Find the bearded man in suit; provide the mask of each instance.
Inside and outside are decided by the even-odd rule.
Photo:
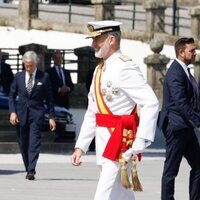
[[[107,20],[102,21],[88,22],[88,28],[92,42],[92,46],[95,51],[95,56],[102,60],[96,68],[94,74],[88,97],[89,103],[79,135],[75,146],[75,150],[71,157],[71,161],[74,166],[80,166],[81,162],[81,156],[86,153],[91,142],[95,136],[97,161],[101,171],[95,195],[94,200],[135,200],[134,192],[130,183],[127,188],[121,182],[121,166],[126,160],[127,166],[131,165],[130,160],[132,156],[143,152],[154,140],[159,105],[156,96],[150,87],[146,82],[137,64],[130,58],[122,53],[120,49],[121,34],[120,27],[121,23],[116,21]],[[136,111],[136,106],[140,107],[140,121],[138,118]],[[129,141],[128,137],[128,133],[132,133]]]
[[[172,63],[165,76],[163,90],[163,105],[159,116],[158,125],[163,131],[166,142],[166,156],[162,179],[162,185],[161,200],[174,200],[174,191],[175,177],[177,176],[182,158],[183,158],[184,156],[191,168],[189,186],[189,200],[200,200],[200,148],[197,137],[194,129],[200,127],[200,110],[199,105],[200,101],[200,97],[198,85],[194,78],[190,72],[190,64],[194,63],[196,54],[196,46],[193,38],[181,38],[176,41],[175,46],[176,59]]]

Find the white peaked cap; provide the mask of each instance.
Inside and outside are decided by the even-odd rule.
[[[90,37],[88,37],[86,38],[96,37],[103,34],[104,33],[115,31],[120,31],[120,25],[123,23],[119,22],[110,20],[106,20],[102,21],[98,21],[88,22],[88,26],[87,26],[89,31]]]

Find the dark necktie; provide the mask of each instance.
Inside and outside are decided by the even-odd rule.
[[[191,83],[193,87],[194,92],[199,95],[199,90],[197,82],[194,77],[194,75],[193,77],[190,71],[190,68],[188,68],[189,78]]]
[[[33,84],[33,76],[34,75],[30,74],[29,79],[27,85],[27,91],[28,95],[30,95],[32,90]]]
[[[59,76],[60,80],[63,86],[63,84],[62,71],[62,69],[60,67],[58,68]]]

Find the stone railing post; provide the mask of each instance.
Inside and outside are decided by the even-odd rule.
[[[200,6],[196,6],[196,7],[191,8],[189,12],[189,13],[191,17],[191,35],[194,39],[198,39],[200,35]]]
[[[77,82],[80,83],[85,83],[86,78],[88,70],[93,67],[97,65],[97,60],[94,55],[94,49],[92,47],[88,46],[84,47],[74,49],[74,53],[78,58],[78,77]]]
[[[146,11],[146,35],[152,38],[153,34],[157,32],[161,32],[161,33],[165,32],[165,12],[166,6],[164,2],[159,0],[145,0],[144,3],[144,8]]]
[[[37,67],[42,71],[45,71],[46,70],[45,61],[45,54],[47,51],[47,46],[37,44],[31,43],[33,44],[29,44],[20,46],[19,47],[18,49],[20,54],[22,55],[27,51],[35,51],[37,54],[39,58],[39,62]]]
[[[163,96],[162,98],[163,88],[163,83],[164,77],[166,73],[166,66],[170,60],[171,59],[159,53],[162,51],[164,43],[162,40],[157,39],[153,39],[150,43],[150,49],[155,53],[144,58],[144,62],[147,66],[147,81],[154,91],[159,101],[161,107]]]
[[[34,18],[38,18],[38,0],[21,0],[19,1],[18,16],[18,22],[16,26],[17,28],[26,29],[30,29],[31,25],[31,19]]]
[[[70,97],[70,106],[73,107],[81,107],[85,108],[87,105],[87,95],[88,93],[86,87],[86,82],[88,71],[89,69],[94,67],[97,66],[98,61],[95,57],[94,54],[94,50],[92,47],[88,46],[84,47],[74,49],[74,54],[77,55],[78,59],[78,72],[77,83],[75,86],[75,88],[72,95]]]
[[[91,0],[92,3],[95,4],[95,20],[99,21],[102,20],[114,20],[115,16],[114,15],[114,3],[113,5],[112,0]]]

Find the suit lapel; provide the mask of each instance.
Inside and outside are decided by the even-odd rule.
[[[176,75],[181,76],[179,75],[185,76],[186,82],[185,84],[188,86],[188,90],[191,90],[192,86],[188,76],[187,75],[183,68],[180,64],[180,62],[179,64],[176,60],[173,62],[176,62],[176,65],[175,65],[177,68],[179,72],[180,70],[180,73]]]
[[[23,89],[28,96],[28,94],[26,88],[25,73],[26,75],[25,71],[26,70],[22,71],[21,83],[23,88]]]
[[[57,71],[55,65],[52,69],[53,74],[56,74],[57,80],[60,80],[60,78]]]
[[[56,79],[55,82],[59,83],[59,86],[62,86],[62,82],[59,76],[55,66],[53,68],[54,71],[52,72],[56,74],[56,78],[53,73],[53,75]],[[64,70],[63,73],[64,74]],[[64,75],[64,76],[65,76],[66,75]]]

